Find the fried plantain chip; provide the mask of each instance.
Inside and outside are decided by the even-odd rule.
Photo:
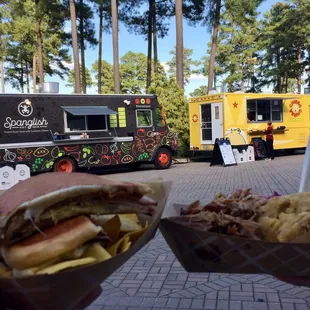
[[[35,274],[52,274],[56,273],[60,271],[85,265],[93,263],[97,261],[95,258],[91,257],[87,257],[79,259],[73,260],[72,260],[56,264],[40,270]]]
[[[99,244],[101,243],[93,243],[88,247],[83,256],[84,257],[92,257],[94,258],[99,262],[106,260],[112,257],[110,253]]]
[[[17,269],[13,269],[13,276],[16,277],[28,276],[36,274],[38,271],[46,268],[52,265],[54,265],[62,261],[63,259],[62,257],[58,257],[54,259],[46,262],[38,266],[21,270]]]
[[[144,233],[148,228],[148,223],[146,223],[144,227],[138,231],[133,231],[126,234],[114,244],[107,248],[107,251],[113,256],[115,256],[117,254],[122,253],[130,248],[130,246],[136,242]],[[129,243],[129,247],[128,245]]]
[[[118,249],[121,245],[125,237],[126,239],[126,236],[125,236],[124,236],[115,243],[109,247],[108,246],[107,251],[111,254],[109,255],[114,256],[118,253]]]
[[[132,243],[130,240],[129,242],[125,243],[124,242],[121,248],[120,253],[122,253],[128,250],[130,247]]]
[[[142,229],[142,227],[136,214],[118,214],[119,219],[121,224],[120,229],[120,233],[125,233]],[[101,227],[102,225],[103,228],[107,233],[109,235],[107,231],[104,227],[104,225],[116,215],[110,214],[109,215],[105,215],[93,216],[91,217],[96,220]]]
[[[135,231],[127,233],[128,234],[124,235],[129,237],[131,242],[134,243],[143,235],[148,228],[148,224],[146,223],[145,227],[142,229],[138,231]]]
[[[117,253],[119,254],[124,252],[129,249],[129,248],[131,244],[130,238],[129,236],[125,236],[123,239],[122,243],[121,243]]]
[[[138,218],[136,214],[120,214],[119,217],[120,217],[121,225],[121,232],[128,233],[126,232],[138,231],[142,229],[142,227]]]
[[[116,216],[113,216],[105,222],[102,226],[103,229],[110,238],[112,243],[116,242],[119,238],[120,235],[121,225],[120,217],[118,215],[114,215]]]

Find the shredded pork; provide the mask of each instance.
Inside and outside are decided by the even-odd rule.
[[[187,209],[181,211],[181,216],[169,218],[171,221],[195,228],[200,230],[244,237],[248,237],[256,240],[258,237],[256,233],[260,225],[255,220],[258,215],[259,208],[267,203],[270,198],[279,195],[275,192],[272,196],[268,197],[252,194],[251,189],[239,189],[229,196],[220,193],[209,203],[201,207],[199,201],[196,201],[190,205]]]

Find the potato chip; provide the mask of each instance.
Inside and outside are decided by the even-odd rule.
[[[35,274],[53,274],[63,270],[78,267],[84,265],[90,264],[96,262],[96,259],[92,257],[87,257],[79,259],[73,260],[72,260],[56,264],[40,270]]]
[[[101,243],[94,243],[90,245],[89,246],[82,257],[92,257],[96,259],[99,262],[106,260],[112,257],[110,253],[105,250],[100,244]]]
[[[118,215],[114,215],[103,224],[102,227],[103,229],[110,238],[112,243],[116,242],[118,239],[120,234],[121,224],[120,218]]]

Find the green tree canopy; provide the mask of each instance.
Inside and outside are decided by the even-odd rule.
[[[66,86],[68,87],[72,87],[74,89],[75,74],[74,70],[71,70],[70,72]],[[86,69],[86,84],[87,88],[88,88],[94,85],[91,74],[90,70],[87,67]],[[83,78],[81,77],[80,77],[81,79]],[[80,66],[81,68],[81,65]]]
[[[188,102],[185,98],[183,90],[179,88],[174,78],[166,78],[162,80],[152,83],[150,87],[150,92],[156,94],[158,97],[159,103],[163,106],[165,113],[166,122],[169,127],[177,132],[179,136],[181,144],[181,151],[188,150],[189,144],[189,139]]]
[[[200,87],[195,89],[191,94],[190,92],[190,97],[204,96],[208,94],[208,86],[206,85],[201,85]]]
[[[272,85],[275,92],[287,92],[290,79],[296,79],[299,91],[301,90],[302,76],[307,65],[309,65],[309,60],[307,60],[307,52],[309,57],[309,30],[309,23],[310,13],[310,3],[306,0],[296,1],[292,3],[282,2],[276,3],[264,16],[262,32],[259,43],[261,48],[260,58],[261,62],[259,79],[262,86],[268,85]]]
[[[184,48],[183,56],[184,60],[183,65],[184,63],[184,76],[185,84],[189,84],[189,79],[192,74],[199,73],[199,69],[197,67],[199,66],[200,62],[193,59],[192,57],[193,53],[193,49]],[[174,49],[169,52],[170,55],[172,55],[172,59],[166,64],[170,67],[169,68],[168,72],[172,75],[173,78],[175,78],[176,72],[176,50]]]
[[[104,94],[110,94],[114,92],[114,88],[113,71],[113,67],[111,64],[104,60],[102,60],[101,82],[101,93]],[[97,82],[98,78],[98,59],[92,66],[92,71],[95,75],[95,79]]]
[[[12,0],[6,0],[0,7],[0,16],[2,16],[1,25],[0,29],[5,33],[2,37],[6,42],[6,49],[4,53],[4,60],[7,62],[6,79],[13,87],[23,91],[25,82],[29,85],[29,77],[32,70],[33,57],[37,51],[37,45],[35,27],[35,22],[36,18],[35,11],[35,3],[31,0],[18,1]],[[63,79],[69,70],[63,63],[70,61],[67,46],[67,41],[64,30],[65,14],[65,9],[59,1],[54,0],[52,1],[42,0],[40,3],[40,9],[41,29],[43,40],[43,52],[44,72],[51,76],[56,74]]]

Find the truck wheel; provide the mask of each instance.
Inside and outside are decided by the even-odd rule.
[[[172,154],[170,150],[166,148],[162,148],[157,151],[154,161],[154,164],[157,169],[167,169],[171,166],[172,160]]]
[[[54,162],[53,169],[54,172],[62,172],[69,173],[76,172],[77,170],[77,165],[76,161],[72,158],[68,157],[62,157],[60,158],[59,158]]]

